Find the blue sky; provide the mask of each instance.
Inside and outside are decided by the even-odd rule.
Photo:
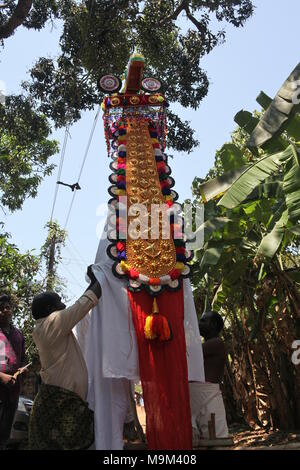
[[[183,200],[191,196],[191,184],[195,176],[203,177],[213,165],[216,150],[230,139],[230,134],[235,128],[233,117],[241,109],[253,110],[258,107],[255,99],[262,89],[272,97],[292,70],[300,60],[299,37],[300,0],[255,0],[256,9],[254,15],[241,30],[227,26],[227,39],[225,44],[217,48],[203,60],[202,65],[207,72],[211,83],[209,93],[197,111],[177,107],[173,108],[186,120],[190,120],[201,145],[190,155],[176,153],[171,165],[176,184],[175,188]],[[66,247],[63,251],[63,263],[58,272],[65,278],[70,301],[81,294],[86,285],[84,278],[86,266],[93,262],[98,244],[97,227],[103,220],[101,209],[108,199],[109,161],[107,157],[101,115],[100,116],[80,183],[82,190],[77,193],[67,228],[69,235]],[[58,53],[59,29],[50,25],[39,33],[19,28],[14,36],[5,41],[5,47],[0,53],[0,80],[5,82],[7,94],[19,93],[21,80],[26,80],[27,72],[40,56],[56,57]],[[6,230],[12,234],[12,240],[22,251],[31,250],[38,252],[46,237],[44,226],[50,218],[57,175],[57,168],[53,174],[45,179],[41,185],[36,199],[27,199],[22,210],[1,218],[6,223]],[[71,183],[76,182],[96,112],[96,106],[93,111],[84,113],[80,121],[71,128],[61,180]],[[73,194],[68,188],[60,186],[54,216],[63,227]],[[53,137],[63,143],[64,129],[53,132]],[[51,160],[58,165],[60,157],[59,153]]]

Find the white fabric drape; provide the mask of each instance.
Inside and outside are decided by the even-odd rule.
[[[194,429],[198,429],[203,438],[209,438],[209,434],[208,423],[211,418],[211,414],[214,413],[215,415],[216,437],[219,438],[228,437],[228,430],[223,399],[219,384],[205,382],[207,383],[195,383],[189,383],[191,412],[192,418],[192,425]]]
[[[87,399],[90,407],[95,413],[95,448],[105,450],[122,449],[122,427],[128,407],[129,394],[128,380],[139,380],[138,353],[136,337],[131,317],[131,310],[127,295],[126,282],[115,277],[112,272],[113,261],[108,257],[106,250],[109,243],[103,235],[99,245],[93,270],[95,275],[102,287],[102,296],[97,306],[77,325],[75,333],[84,354],[89,374],[89,390]],[[202,346],[191,287],[189,280],[185,279],[184,284],[185,333],[186,339],[189,380],[205,382]]]

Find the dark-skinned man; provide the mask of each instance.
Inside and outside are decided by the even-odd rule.
[[[1,294],[0,297],[0,449],[4,449],[10,434],[15,412],[17,408],[20,391],[20,379],[15,380],[14,375],[19,369],[25,365],[25,344],[24,337],[21,331],[14,327],[12,323],[13,312],[11,303],[10,296],[6,294]]]
[[[199,322],[200,333],[204,338],[203,349],[205,376],[205,383],[195,382],[190,382],[189,386],[190,390],[190,399],[192,419],[194,446],[196,445],[200,437],[205,438],[209,438],[208,422],[211,420],[211,414],[215,414],[216,438],[228,437],[228,430],[223,399],[219,384],[222,380],[224,372],[226,353],[225,344],[219,336],[224,326],[223,318],[217,312],[209,311],[203,314]]]
[[[76,324],[97,304],[101,294],[101,287],[89,266],[88,272],[91,282],[84,294],[71,306],[67,308],[62,302],[60,296],[52,292],[46,292],[35,297],[32,304],[32,314],[37,323],[33,332],[33,338],[38,349],[42,368],[40,374],[42,382],[37,396],[34,402],[30,423],[29,438],[29,449],[34,450],[78,450],[90,447],[94,439],[94,432],[93,413],[88,407],[86,400],[88,388],[88,371],[80,347],[72,331]]]

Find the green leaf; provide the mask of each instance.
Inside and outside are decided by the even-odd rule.
[[[218,262],[222,254],[223,250],[223,246],[221,243],[220,246],[216,247],[211,247],[205,250],[205,251],[201,260],[200,267],[202,270],[204,266],[211,265],[216,265]]]
[[[224,289],[223,283],[222,283],[217,290],[214,297],[212,301],[212,307],[214,311],[219,311],[222,306],[225,302],[227,297],[226,293]]]
[[[243,130],[249,134],[253,131],[259,122],[259,119],[253,116],[249,111],[242,110],[236,114],[234,118],[234,120]]]
[[[272,98],[271,98],[262,91],[261,91],[256,100],[259,105],[265,110],[270,106],[272,102]]]
[[[275,223],[274,227],[271,232],[266,235],[262,240],[258,248],[257,255],[266,256],[264,257],[272,258],[274,257],[280,246],[285,232],[286,226],[288,222],[288,210],[285,210],[282,214],[279,220]]]
[[[199,190],[203,200],[205,203],[209,201],[214,198],[217,198],[224,194],[232,184],[234,182],[245,172],[248,167],[249,166],[245,166],[245,167],[234,170],[216,178],[210,180],[204,183],[199,186]]]
[[[247,162],[243,155],[243,153],[241,149],[235,145],[230,143],[226,143],[221,149],[219,154],[225,172],[228,172],[233,170],[238,169],[245,165]]]
[[[293,138],[297,141],[300,141],[300,117],[299,115],[295,115],[288,123],[285,129],[288,135]]]
[[[300,218],[300,177],[299,154],[294,150],[294,157],[291,163],[289,171],[284,175],[283,184],[283,190],[285,194],[286,203],[289,213],[291,219],[296,220]]]
[[[237,206],[245,200],[259,184],[266,180],[267,178],[278,174],[283,164],[287,163],[290,159],[294,158],[295,153],[294,146],[290,145],[287,149],[280,153],[262,158],[255,163],[249,168],[234,182],[230,188],[218,203],[218,205],[221,205],[229,209],[231,209]]]
[[[300,65],[299,63],[284,83],[267,109],[256,127],[253,131],[247,144],[250,148],[255,147],[261,147],[269,141],[281,131],[288,123],[291,118],[293,118],[293,112],[296,106],[293,102],[293,96],[295,92],[293,85],[296,81],[300,79]]]
[[[266,276],[266,272],[264,268],[265,268],[265,264],[263,263],[262,262],[260,269],[258,277],[258,281],[260,281]]]
[[[209,237],[214,233],[218,231],[222,228],[229,222],[231,221],[231,219],[224,217],[216,217],[205,222],[199,227],[197,229],[195,233],[195,235],[199,232],[203,230],[204,230],[204,234],[205,238]]]
[[[288,228],[288,231],[296,235],[299,235],[300,237],[300,226],[298,225]]]

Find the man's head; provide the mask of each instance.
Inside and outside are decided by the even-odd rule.
[[[7,326],[11,323],[12,317],[12,308],[10,296],[7,294],[0,294],[0,326]]]
[[[211,311],[208,311],[204,312],[200,319],[199,323],[200,333],[204,338],[210,338],[217,337],[222,330],[224,326],[224,322],[221,316],[217,312]]]
[[[45,318],[55,311],[61,310],[65,309],[66,305],[61,301],[61,297],[57,294],[53,292],[45,292],[35,296],[32,303],[32,315],[35,320],[37,320],[41,318]]]

